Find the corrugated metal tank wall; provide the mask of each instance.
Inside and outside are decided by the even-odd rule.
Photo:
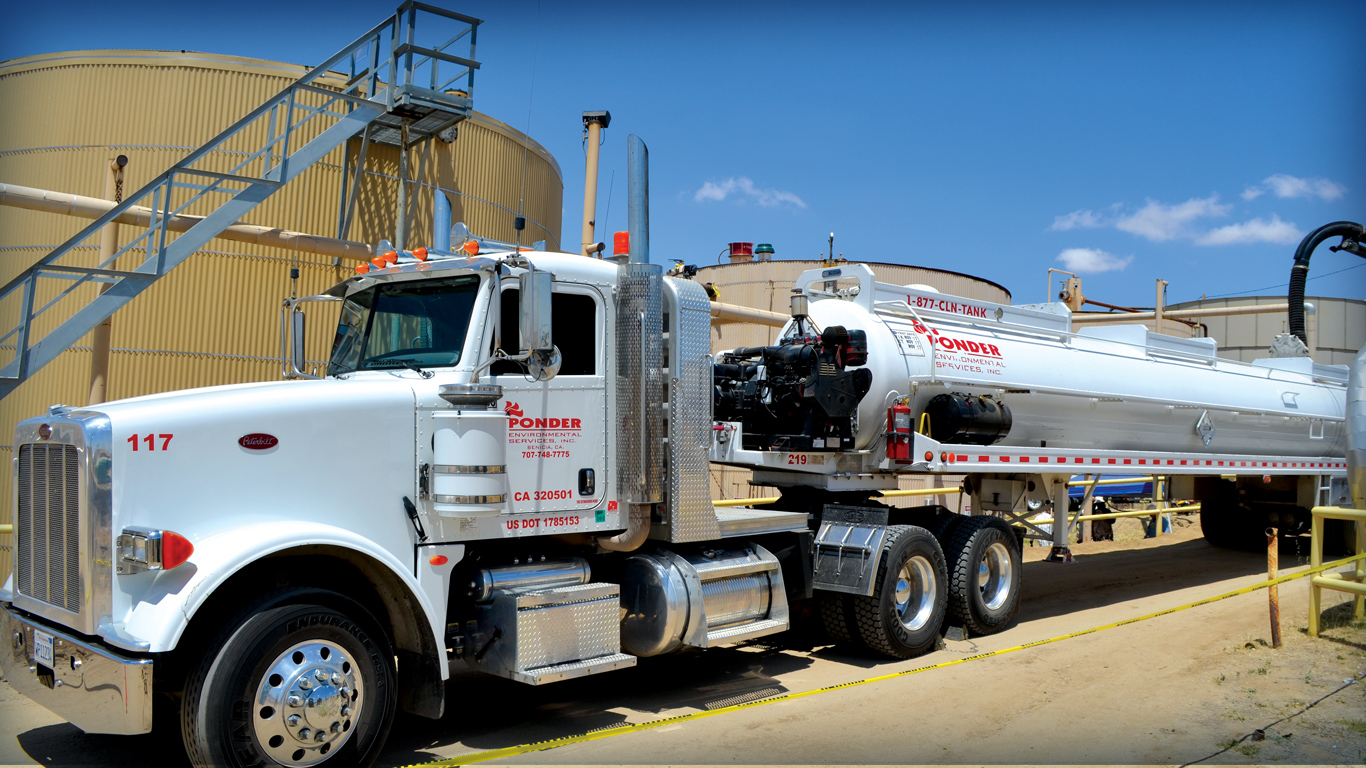
[[[820,260],[790,260],[755,261],[700,267],[694,281],[719,288],[721,302],[782,313],[789,312],[789,299],[795,280],[802,272],[824,266]],[[947,270],[896,264],[865,262],[872,268],[878,281],[898,285],[928,285],[947,294],[1005,304],[1011,304],[1011,294],[1003,287],[989,280]],[[713,497],[726,499],[770,496],[776,492],[772,488],[749,485],[753,473],[747,469],[712,465],[710,474]],[[746,323],[713,326],[713,352],[744,346],[770,345],[776,340],[777,328]],[[902,498],[888,501],[895,506],[917,506],[929,503],[941,503],[958,512],[958,487],[962,476],[942,476],[941,483],[949,490],[945,496]],[[899,485],[903,489],[935,488],[933,476],[908,476],[900,477]]]
[[[297,65],[201,53],[145,51],[82,51],[34,56],[0,62],[0,182],[103,198],[107,162],[119,153],[130,157],[124,188],[129,194],[284,88],[306,70]],[[298,296],[318,293],[351,273],[352,263],[335,264],[328,258],[216,239],[115,315],[108,399],[200,386],[279,379],[279,301],[291,294],[290,267],[299,267]],[[563,188],[559,165],[541,145],[497,120],[478,114],[461,124],[455,142],[432,141],[425,164],[419,148],[412,151],[411,174],[423,168],[413,210],[409,247],[430,243],[434,188],[445,190],[452,203],[453,221],[465,221],[478,235],[511,241],[525,171],[525,242],[545,239],[550,249],[559,249]],[[252,211],[244,222],[336,237],[344,150],[339,148]],[[8,468],[14,425],[55,403],[86,404],[89,388],[90,353],[88,336],[0,402],[0,455]],[[0,206],[0,280],[6,281],[88,225],[88,220]],[[349,239],[372,243],[394,235],[398,149],[372,146]],[[310,325],[309,358],[325,356],[336,314],[322,310]],[[0,471],[1,522],[10,522],[12,476]],[[9,572],[10,539],[0,536],[0,574]],[[123,226],[122,243],[133,237],[133,227]],[[233,157],[215,158],[226,172]]]
[[[1320,364],[1350,365],[1361,347],[1366,345],[1366,300],[1320,297],[1305,297],[1305,303],[1314,305],[1314,314],[1306,314],[1306,330],[1313,359]],[[1220,357],[1248,362],[1269,356],[1269,348],[1276,335],[1288,332],[1288,314],[1274,313],[1201,318],[1209,336],[1217,341]],[[1190,309],[1216,307],[1232,307],[1286,303],[1286,297],[1282,295],[1199,300],[1171,305],[1170,309]]]

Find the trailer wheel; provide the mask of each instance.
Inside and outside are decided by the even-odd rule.
[[[831,640],[837,645],[849,647],[861,647],[862,643],[857,630],[857,620],[853,613],[852,596],[828,591],[819,591],[817,598],[817,602],[823,627]]]
[[[1261,534],[1265,527],[1258,528],[1256,521],[1261,518],[1254,517],[1254,512],[1234,502],[1221,499],[1202,499],[1201,503],[1200,518],[1201,529],[1205,539],[1212,545],[1219,548],[1250,551],[1266,548],[1265,539]]]
[[[949,592],[949,614],[958,620],[974,634],[983,635],[999,632],[1012,620],[1018,610],[1022,567],[1021,556],[1014,531],[998,517],[965,517],[953,530],[946,556],[951,569]]]
[[[371,765],[387,736],[397,704],[391,643],[372,616],[356,602],[334,593],[311,588],[285,591],[237,616],[211,645],[187,681],[180,725],[189,758],[197,766],[256,766]]]
[[[920,655],[935,648],[945,613],[947,576],[942,548],[932,534],[919,526],[890,526],[885,540],[874,593],[871,597],[850,596],[859,636],[869,649],[896,658],[909,658]]]

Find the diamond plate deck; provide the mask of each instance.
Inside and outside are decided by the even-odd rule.
[[[808,530],[808,516],[804,513],[797,513],[767,510],[754,510],[742,508],[717,508],[716,513],[720,536],[724,538],[728,537],[749,536],[770,533]]]

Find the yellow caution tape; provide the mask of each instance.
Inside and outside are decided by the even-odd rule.
[[[993,651],[988,651],[938,663],[801,692],[793,692],[707,711],[699,711],[640,723],[617,726],[579,735],[557,738],[412,765],[407,768],[426,768],[440,766],[462,766],[612,737],[759,707],[783,701],[791,701],[835,691],[899,678],[1046,645],[1148,620],[1220,601],[1284,583],[1366,559],[1366,552],[1325,564],[1168,609],[1054,637]]]

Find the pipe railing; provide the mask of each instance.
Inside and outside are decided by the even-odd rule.
[[[1322,588],[1354,594],[1354,617],[1358,622],[1366,618],[1366,558],[1366,521],[1366,511],[1332,506],[1321,506],[1312,508],[1311,539],[1311,569],[1323,564],[1323,522],[1326,518],[1355,522],[1356,534],[1356,564],[1353,574],[1327,573],[1310,578],[1310,602],[1307,634],[1311,637],[1318,637],[1320,628]]]

